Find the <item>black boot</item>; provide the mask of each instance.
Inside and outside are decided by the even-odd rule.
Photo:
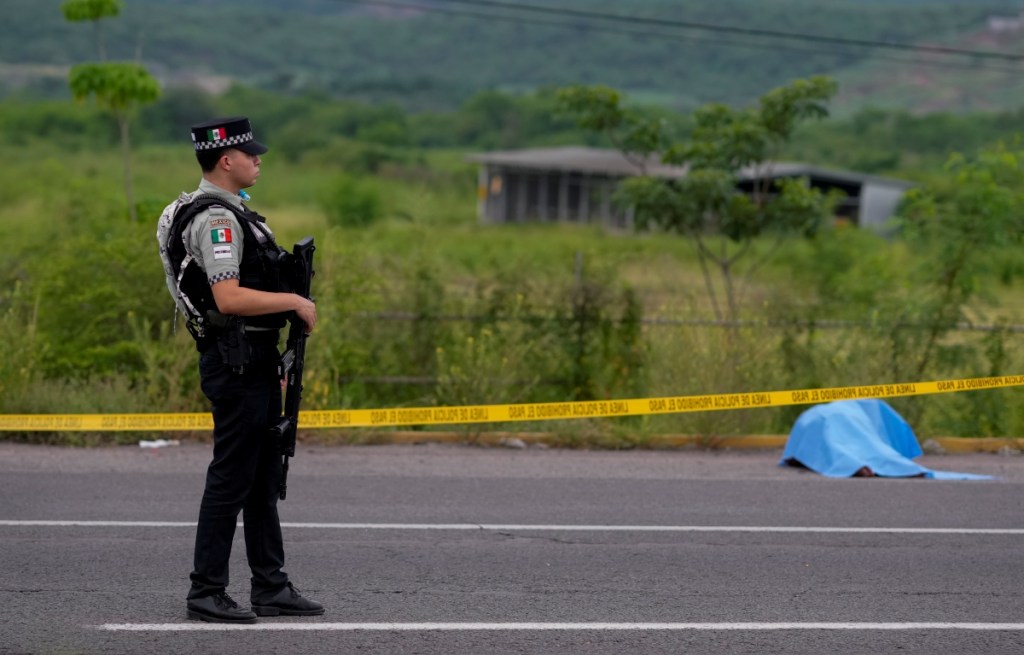
[[[252,610],[259,616],[276,616],[280,615],[299,616],[311,616],[324,614],[325,610],[321,604],[301,596],[298,590],[289,582],[284,589],[267,601],[258,603],[253,599],[252,604]]]
[[[231,623],[252,624],[257,622],[257,615],[251,611],[242,609],[225,591],[212,595],[187,601],[187,615],[189,619],[220,623]]]

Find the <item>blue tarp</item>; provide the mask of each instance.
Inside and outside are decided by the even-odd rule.
[[[991,476],[949,472],[933,471],[912,461],[923,453],[911,426],[884,401],[875,399],[837,401],[812,407],[800,416],[791,430],[780,464],[798,464],[828,477],[851,477],[866,467],[876,476],[891,477],[921,477],[952,480],[976,479],[991,479]]]

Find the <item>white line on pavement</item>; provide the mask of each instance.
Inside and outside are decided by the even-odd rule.
[[[758,533],[832,533],[899,534],[1000,535],[1024,535],[1024,529],[1004,528],[931,528],[885,527],[775,526],[711,526],[689,525],[608,525],[488,524],[460,523],[448,524],[382,523],[282,523],[282,527],[295,529],[356,530],[398,530],[479,531],[530,531],[555,532],[576,531],[599,532],[735,532]],[[85,527],[195,527],[195,522],[133,521],[20,520],[0,520],[0,526]]]
[[[989,631],[1024,631],[1024,623],[970,623],[936,622],[875,623],[863,622],[757,622],[719,623],[549,623],[542,622],[508,623],[462,623],[440,622],[396,623],[263,623],[247,625],[218,624],[192,622],[156,624],[102,624],[94,627],[104,631],[162,632],[227,631],[243,630],[258,631],[763,631],[784,630],[863,631],[952,630]]]
[[[0,526],[10,526],[17,527],[21,526],[60,527],[195,527],[196,522],[170,522],[148,521],[87,521],[65,520],[0,520]]]

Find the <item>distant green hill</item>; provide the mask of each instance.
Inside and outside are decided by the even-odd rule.
[[[580,83],[601,83],[628,91],[636,99],[686,109],[711,101],[742,103],[793,79],[819,73],[835,75],[843,84],[838,110],[872,104],[920,110],[966,110],[1024,105],[1024,88],[1019,63],[973,62],[965,57],[942,57],[843,45],[831,39],[941,44],[960,48],[1013,50],[1022,32],[997,34],[985,30],[989,16],[1018,14],[1019,1],[889,0],[631,0],[627,3],[598,0],[507,0],[514,4],[545,8],[546,12],[489,8],[480,3],[458,3],[447,0],[396,0],[387,4],[333,0],[182,0],[172,3],[155,0],[127,0],[124,15],[102,24],[112,58],[142,60],[167,83],[200,83],[211,89],[223,88],[233,80],[277,91],[323,90],[335,96],[398,103],[412,110],[454,108],[481,89],[523,90]],[[64,23],[57,1],[5,0],[0,28],[0,94],[27,86],[45,93],[63,93],[63,68],[96,55],[91,26]],[[679,23],[698,23],[750,30],[797,32],[825,39],[816,41],[784,40],[757,34],[683,28]],[[556,14],[559,9],[627,15],[633,22]],[[892,60],[941,60],[941,66],[899,63]]]

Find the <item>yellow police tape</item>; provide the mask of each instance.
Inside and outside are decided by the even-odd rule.
[[[519,422],[631,416],[760,408],[822,403],[848,399],[887,398],[1019,386],[1024,385],[1024,375],[906,383],[765,392],[737,393],[616,400],[439,407],[305,411],[300,413],[299,426],[304,429],[349,428],[379,428],[400,426]],[[207,413],[88,414],[0,415],[0,431],[212,431],[212,417]]]

